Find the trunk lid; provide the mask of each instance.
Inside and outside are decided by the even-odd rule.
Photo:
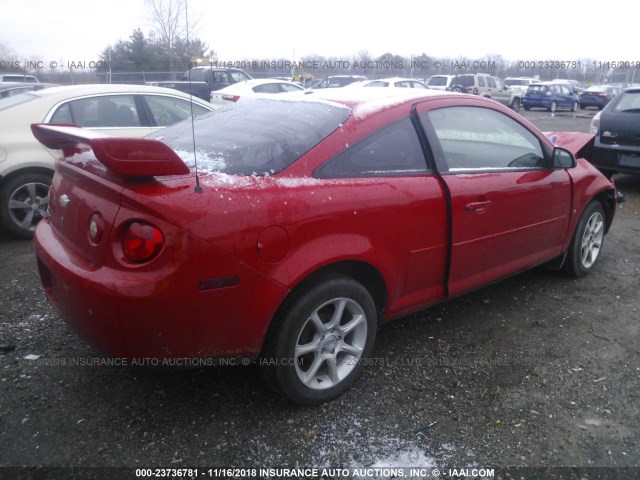
[[[113,226],[122,202],[122,193],[126,188],[158,184],[154,176],[190,174],[189,168],[167,145],[156,140],[129,138],[117,138],[71,126],[35,125],[31,127],[35,137],[49,149],[62,150],[63,156],[56,163],[56,170],[49,193],[49,222],[57,236],[86,261],[97,267],[103,266],[113,233]]]

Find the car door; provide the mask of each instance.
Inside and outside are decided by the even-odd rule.
[[[563,169],[549,169],[547,165],[550,153],[537,136],[513,118],[486,105],[431,108],[426,103],[418,107],[419,115],[440,173],[450,193],[451,203],[451,256],[448,283],[448,295],[456,295],[553,258],[562,253],[562,242],[568,228],[571,203],[571,184],[569,174]]]

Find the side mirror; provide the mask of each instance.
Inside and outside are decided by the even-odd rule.
[[[565,149],[559,147],[555,147],[552,154],[553,164],[553,168],[556,169],[574,168],[576,166],[576,162],[575,158],[571,152]]]

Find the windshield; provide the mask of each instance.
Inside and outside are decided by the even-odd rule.
[[[221,109],[195,119],[194,123],[198,169],[202,171],[244,175],[271,175],[281,171],[290,165],[338,128],[352,114],[349,108],[327,102],[251,99],[232,107]],[[149,136],[163,141],[173,148],[191,169],[195,166],[193,151],[192,126],[188,120]]]

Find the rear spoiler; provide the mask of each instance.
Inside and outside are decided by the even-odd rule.
[[[48,148],[62,150],[65,157],[69,157],[90,147],[98,161],[117,174],[123,177],[141,177],[175,175],[186,174],[190,172],[189,168],[175,152],[166,144],[158,140],[135,138],[122,138],[109,136],[102,133],[80,128],[76,126],[61,126],[41,124],[32,124],[31,128],[34,135],[38,141]]]

